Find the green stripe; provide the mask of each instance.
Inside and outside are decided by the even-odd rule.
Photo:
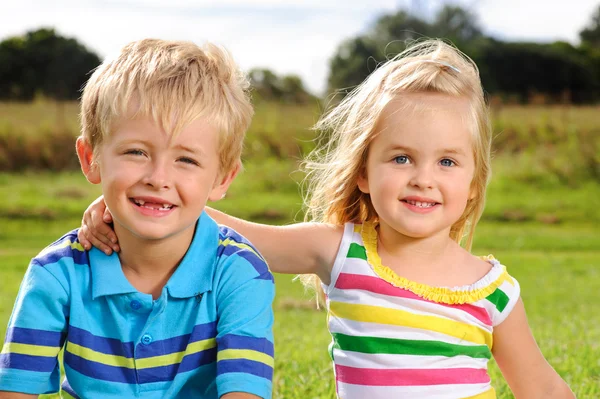
[[[498,288],[493,292],[493,293],[486,297],[487,300],[494,304],[499,312],[501,313],[505,308],[509,302],[509,298],[503,291]]]
[[[389,338],[351,336],[338,333],[332,333],[334,341],[334,348],[342,350],[371,354],[394,354],[451,357],[461,355],[468,356],[472,358],[483,358],[490,359],[492,354],[486,345],[478,345],[472,346],[451,344],[438,341],[393,339]]]
[[[355,243],[351,243],[351,244],[348,251],[347,258],[357,258],[365,260],[367,260],[366,250],[365,247]]]

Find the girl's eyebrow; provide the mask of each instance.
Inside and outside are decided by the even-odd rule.
[[[447,148],[436,151],[441,154],[445,154],[458,155],[464,156],[466,155],[465,151],[461,148],[459,147],[455,147],[457,148]],[[390,146],[389,151],[402,151],[412,153],[417,153],[420,152],[410,147],[405,146],[397,144]]]
[[[463,156],[466,155],[463,149],[459,148],[449,148],[441,151],[439,152],[446,154],[463,155]]]

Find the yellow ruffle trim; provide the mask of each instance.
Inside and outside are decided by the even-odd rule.
[[[406,289],[423,298],[429,300],[439,303],[450,304],[457,304],[472,303],[482,299],[493,293],[504,281],[509,281],[512,285],[512,279],[503,265],[501,274],[493,281],[484,287],[473,289],[461,290],[445,287],[435,287],[409,280],[400,276],[388,267],[383,265],[380,257],[377,251],[377,235],[376,226],[371,222],[365,222],[362,226],[361,235],[365,246],[368,262],[379,277],[396,287]],[[493,261],[497,262],[491,254],[480,258],[487,261]]]

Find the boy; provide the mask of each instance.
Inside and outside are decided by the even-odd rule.
[[[65,378],[61,385],[61,396],[77,398],[270,398],[273,366],[272,301],[274,294],[273,278],[261,256],[234,230],[218,226],[203,211],[207,200],[220,200],[239,170],[242,141],[253,112],[247,94],[247,82],[225,50],[209,45],[202,49],[190,43],[144,40],[128,44],[115,59],[104,62],[93,74],[82,93],[82,134],[77,141],[77,152],[83,172],[90,183],[101,184],[105,200],[112,213],[121,248],[120,254],[109,256],[95,249],[86,252],[77,239],[77,230],[68,233],[32,259],[18,295],[0,357],[0,391],[0,398],[19,398],[59,391],[58,352],[64,347]]]

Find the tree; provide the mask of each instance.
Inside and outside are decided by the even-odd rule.
[[[484,88],[488,93],[519,98],[524,102],[535,95],[554,102],[569,100],[575,103],[588,103],[598,100],[600,90],[600,6],[589,26],[581,32],[582,46],[577,48],[567,43],[560,42],[549,44],[504,42],[485,35],[479,26],[476,16],[467,10],[456,6],[443,6],[430,22],[402,10],[379,18],[365,34],[348,39],[341,44],[330,61],[329,90],[352,88],[359,84],[383,62],[405,49],[410,42],[424,37],[439,38],[454,44],[477,63]]]
[[[582,43],[590,45],[596,47],[600,48],[600,5],[599,5],[590,22],[589,25],[580,32],[580,38]]]
[[[429,37],[442,37],[460,45],[464,49],[483,37],[482,31],[479,27],[475,16],[468,11],[459,7],[446,5],[436,14],[435,18],[431,23],[402,10],[393,14],[381,16],[367,33],[347,40],[340,45],[330,62],[330,70],[328,85],[330,90],[353,87],[359,84],[382,62],[403,51],[410,42]]]
[[[44,28],[28,32],[23,37],[13,37],[0,42],[0,98],[7,99],[30,100],[38,93],[50,98],[61,100],[74,99],[78,98],[80,94],[80,89],[87,79],[90,72],[101,63],[99,57],[74,39],[66,38],[56,34],[55,29]]]
[[[349,89],[361,83],[370,73],[376,69],[378,61],[384,58],[382,49],[375,40],[362,36],[345,41],[340,47],[330,62],[330,73],[328,79],[328,87],[331,89]]]
[[[440,10],[436,17],[432,27],[435,36],[443,37],[451,41],[460,48],[466,47],[474,41],[483,37],[482,31],[478,24],[476,16],[469,11],[457,6],[448,5]]]
[[[265,99],[299,104],[307,102],[314,97],[306,90],[300,77],[296,75],[285,75],[280,77],[270,70],[262,68],[256,68],[249,71],[248,75],[253,88],[260,98]]]

